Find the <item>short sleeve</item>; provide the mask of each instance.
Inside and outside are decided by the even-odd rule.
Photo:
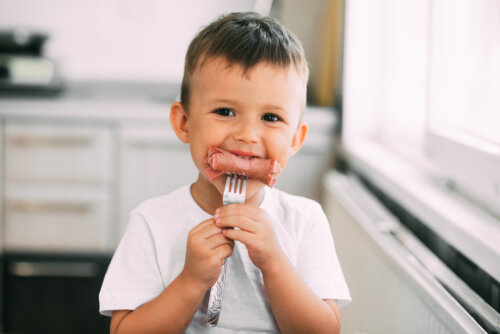
[[[133,211],[130,216],[130,219],[122,239],[114,254],[105,276],[99,296],[100,308],[101,315],[111,316],[113,310],[133,310],[145,303],[153,299],[163,291],[164,287],[157,261],[155,244],[150,230],[142,215],[137,211]]]
[[[308,210],[307,223],[298,247],[297,262],[297,269],[299,274],[306,283],[319,298],[324,299],[336,299],[340,307],[348,304],[351,300],[350,294],[336,253],[333,239],[327,218],[319,204],[314,202]]]

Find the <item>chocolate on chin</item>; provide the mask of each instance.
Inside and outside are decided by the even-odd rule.
[[[226,150],[210,146],[208,154],[205,162],[210,166],[205,169],[205,174],[211,182],[218,177],[227,173],[236,174],[243,174],[250,178],[258,180],[272,188],[277,181],[277,177],[282,171],[279,161],[275,160],[253,157],[245,157],[234,154]]]

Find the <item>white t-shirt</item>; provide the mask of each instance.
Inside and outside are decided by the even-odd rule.
[[[101,314],[110,316],[113,310],[129,309],[133,310],[158,296],[183,270],[188,232],[194,227],[211,216],[200,208],[192,198],[189,186],[184,186],[167,195],[151,199],[144,202],[131,212],[129,224],[108,268],[99,296]],[[335,250],[333,240],[327,219],[319,204],[306,198],[290,195],[278,190],[266,187],[264,199],[260,206],[271,217],[276,236],[284,251],[304,281],[320,299],[337,299],[340,307],[350,302],[351,298]],[[236,241],[232,256],[228,259],[223,304],[217,327],[207,327],[207,309],[209,289],[186,333],[232,333],[236,332],[249,333],[279,333],[278,327],[272,313],[260,270],[251,263],[245,245]]]

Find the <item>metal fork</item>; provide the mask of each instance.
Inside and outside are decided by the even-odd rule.
[[[221,310],[224,288],[224,284],[227,262],[225,258],[217,281],[211,289],[210,294],[207,313],[208,326],[213,327],[217,326]],[[244,203],[246,194],[246,185],[247,177],[242,175],[232,174],[227,174],[225,189],[223,195],[223,205],[236,204]]]

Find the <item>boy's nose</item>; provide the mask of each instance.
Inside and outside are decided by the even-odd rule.
[[[258,130],[256,126],[251,122],[242,122],[237,126],[235,127],[233,136],[235,140],[247,143],[253,143],[257,142],[258,136]]]

